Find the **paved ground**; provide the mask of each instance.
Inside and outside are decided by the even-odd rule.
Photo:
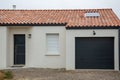
[[[93,70],[94,71],[90,70],[81,70],[69,71],[61,70],[45,69],[37,69],[30,68],[26,69],[13,69],[12,71],[14,74],[14,79],[12,80],[120,80],[120,72],[116,71],[109,71]]]

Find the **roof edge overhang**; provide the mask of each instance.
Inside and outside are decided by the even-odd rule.
[[[4,24],[0,24],[0,26],[66,26],[67,23],[44,23],[38,24],[40,23],[32,24],[33,23],[29,24],[30,23],[24,24],[20,24],[22,23],[18,24],[20,23],[16,24],[13,24],[9,23],[11,24],[5,23]]]
[[[85,26],[83,27],[67,27],[65,28],[69,30],[72,29],[119,29],[120,27],[120,26],[92,26],[94,27],[89,26]]]
[[[9,23],[11,24],[5,23],[1,24],[0,22],[0,26],[65,26],[65,28],[69,30],[70,29],[119,29],[120,27],[120,26],[82,26],[84,27],[80,26],[79,27],[77,26],[67,26],[66,27],[67,23],[44,23],[38,24],[40,23],[34,24],[31,23],[30,25],[29,23],[25,24],[20,24],[22,23],[18,24],[20,23],[16,24],[13,24]]]

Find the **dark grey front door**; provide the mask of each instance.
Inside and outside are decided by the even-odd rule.
[[[18,65],[23,64],[24,66],[25,62],[25,34],[15,34],[14,37],[14,65]]]
[[[76,37],[75,40],[75,54],[76,52],[75,59],[75,65],[76,69],[114,69],[114,38],[112,37],[95,37],[97,38],[93,37]]]

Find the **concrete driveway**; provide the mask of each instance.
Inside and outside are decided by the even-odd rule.
[[[116,71],[112,71],[108,70],[109,71],[101,70],[81,70],[67,71],[60,69],[62,70],[44,69],[28,68],[26,69],[14,69],[10,71],[12,71],[14,75],[14,79],[12,80],[120,80],[120,72]]]

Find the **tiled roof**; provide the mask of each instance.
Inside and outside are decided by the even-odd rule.
[[[95,27],[114,27],[112,26],[116,27],[120,26],[120,21],[117,16],[116,16],[112,10],[113,9],[80,9],[76,10],[0,10],[0,25],[19,24],[66,24],[66,27]],[[98,17],[85,17],[85,13],[87,12],[97,12],[101,15]]]

